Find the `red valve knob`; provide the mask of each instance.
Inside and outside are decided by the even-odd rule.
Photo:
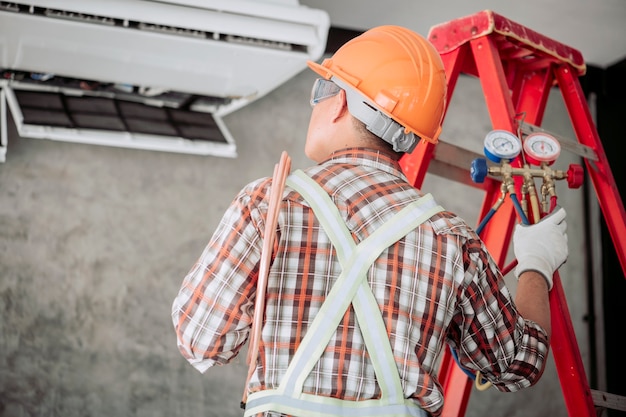
[[[569,187],[574,189],[579,188],[582,184],[584,180],[584,171],[581,165],[574,164],[570,164],[569,168],[567,172],[567,182]]]

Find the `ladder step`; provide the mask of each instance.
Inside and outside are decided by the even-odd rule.
[[[578,75],[584,75],[586,71],[586,65],[581,53],[577,50],[538,33],[520,24],[508,19],[489,10],[484,10],[475,14],[453,20],[431,27],[428,38],[435,46],[441,54],[453,51],[469,41],[495,33],[500,35],[498,48],[502,56],[507,60],[515,61],[525,65],[544,68],[553,63],[568,63],[576,70]]]
[[[592,389],[591,394],[593,399],[594,405],[599,407],[604,408],[615,410],[626,411],[626,397],[614,394],[604,392]]]

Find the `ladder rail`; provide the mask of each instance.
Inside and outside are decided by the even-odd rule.
[[[560,381],[566,407],[570,416],[585,416],[589,417],[596,416],[595,407],[576,338],[560,276],[557,270],[553,277],[553,287],[549,295],[551,315],[552,337],[550,346]]]
[[[592,119],[591,114],[579,81],[574,72],[569,66],[565,65],[556,68],[555,73],[563,95],[563,99],[573,124],[574,130],[579,142],[593,149],[597,158],[595,162],[588,159],[584,159],[587,171],[597,194],[600,207],[618,256],[624,276],[626,277],[626,239],[622,238],[626,235],[626,212],[601,141]]]

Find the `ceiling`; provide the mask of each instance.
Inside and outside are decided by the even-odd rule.
[[[626,0],[526,0],[522,1],[484,0],[455,0],[426,2],[414,0],[388,0],[383,2],[379,0],[300,0],[300,4],[327,11],[333,27],[356,30],[363,30],[383,24],[394,24],[404,26],[426,36],[432,26],[484,10],[490,10],[539,33],[580,51],[587,64],[602,68],[606,68],[626,58]]]

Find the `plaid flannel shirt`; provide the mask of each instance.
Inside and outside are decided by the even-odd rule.
[[[448,211],[436,215],[382,253],[369,271],[367,279],[379,303],[406,397],[415,399],[423,409],[436,416],[442,412],[443,393],[437,378],[438,359],[447,342],[454,347],[460,362],[469,369],[478,370],[501,391],[514,391],[530,385],[537,378],[548,351],[547,338],[543,329],[519,315],[498,269],[479,237],[462,219]],[[230,362],[246,343],[251,327],[271,179],[263,178],[249,184],[236,196],[199,259],[186,276],[172,307],[172,318],[182,355],[202,373],[214,365]],[[341,271],[332,246],[309,206],[298,193],[286,186],[280,207],[276,239],[267,287],[265,317],[256,372],[250,383],[250,391],[278,386],[300,341]],[[362,148],[353,148],[334,153],[328,160],[305,171],[329,193],[356,242],[363,240],[408,203],[420,197],[420,192],[408,183],[397,162],[383,153]],[[356,401],[380,397],[380,391],[359,330],[354,313],[350,307],[318,363],[304,384],[304,392]]]

